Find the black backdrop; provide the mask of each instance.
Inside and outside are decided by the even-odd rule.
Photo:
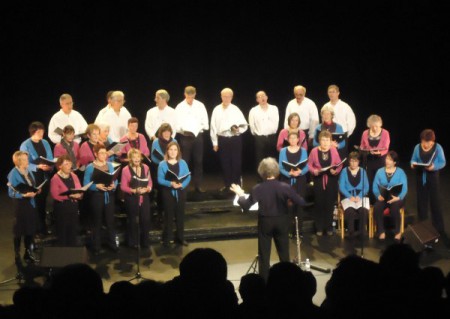
[[[93,121],[99,109],[105,105],[105,93],[111,89],[125,91],[127,109],[141,120],[140,131],[143,132],[146,111],[153,105],[154,91],[164,87],[171,95],[170,105],[174,107],[182,98],[183,88],[187,85],[197,86],[197,98],[204,102],[210,116],[214,106],[220,103],[220,89],[231,86],[235,93],[233,103],[240,106],[246,117],[251,107],[255,105],[255,92],[265,90],[269,97],[269,103],[277,105],[280,111],[280,127],[287,103],[292,97],[292,87],[300,83],[307,87],[307,96],[315,101],[319,108],[327,101],[326,89],[329,84],[339,84],[342,98],[354,108],[358,123],[353,142],[357,143],[369,115],[375,113],[383,117],[385,128],[391,132],[392,148],[398,151],[403,161],[408,160],[421,130],[430,127],[436,129],[438,141],[448,150],[447,125],[449,118],[443,115],[448,103],[449,44],[448,5],[429,1],[380,1],[355,3],[343,1],[159,1],[138,2],[68,1],[52,2],[19,0],[3,7],[0,14],[2,51],[1,73],[2,81],[2,109],[3,124],[1,175],[5,176],[12,166],[11,155],[28,136],[27,127],[32,120],[40,120],[47,126],[51,116],[59,109],[58,100],[60,94],[67,92],[73,96],[76,109],[82,113],[88,122]],[[244,170],[252,170],[251,136],[247,132]],[[215,170],[214,160],[206,159],[208,172]],[[215,157],[207,144],[207,157]]]

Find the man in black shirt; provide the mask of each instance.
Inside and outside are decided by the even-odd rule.
[[[263,182],[254,186],[247,199],[244,195],[244,192],[239,185],[234,184],[229,188],[239,196],[238,204],[245,210],[248,210],[253,204],[258,203],[258,245],[259,267],[259,274],[267,281],[270,264],[271,240],[274,239],[277,251],[280,261],[290,261],[289,254],[289,238],[288,234],[289,228],[288,205],[289,200],[298,205],[305,206],[306,204],[305,200],[296,193],[288,184],[278,181],[279,171],[279,167],[277,161],[273,158],[268,157],[262,160],[258,167],[258,173],[261,177]]]

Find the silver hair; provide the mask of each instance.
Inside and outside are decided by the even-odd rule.
[[[274,158],[270,157],[268,157],[263,159],[260,163],[258,167],[258,173],[263,180],[265,180],[271,177],[277,178],[279,176],[280,172],[279,167],[277,162]]]

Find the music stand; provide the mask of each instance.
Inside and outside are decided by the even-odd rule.
[[[297,256],[294,260],[293,263],[297,264],[298,267],[302,268],[302,266],[305,266],[305,262],[302,261],[301,257],[301,253],[300,244],[301,246],[299,231],[299,225],[298,218],[296,215],[295,218],[296,229],[297,241]],[[310,263],[310,268],[324,273],[330,273],[332,269],[328,268],[324,268]]]
[[[259,257],[260,256],[256,255],[246,273],[246,274],[253,273],[258,274],[258,269]]]
[[[140,257],[141,247],[140,240],[141,242],[140,233],[140,218],[139,209],[138,209],[136,217],[137,233],[137,239],[138,237],[137,244],[137,248],[136,265],[137,267],[136,272],[133,278],[129,279],[128,281],[138,280],[138,282],[142,280],[149,280],[149,279],[142,276],[140,270]]]
[[[369,152],[370,151],[362,150],[360,146],[354,145],[354,148],[361,154],[362,158],[362,165],[361,165],[365,172],[368,178],[367,169],[367,159]],[[360,236],[361,246],[361,257],[364,258],[365,238],[365,236]],[[362,206],[363,210],[365,209],[364,200],[365,180],[363,175],[362,178]],[[368,211],[370,211],[370,181],[368,181],[369,183],[368,187],[369,189],[368,194],[369,202],[369,206]],[[366,216],[366,222],[368,224],[363,226],[365,227],[369,227],[368,222],[368,220],[369,216]],[[362,226],[359,222],[359,226],[361,230]],[[360,221],[361,221],[361,215],[360,217]],[[370,231],[368,228],[368,232]]]

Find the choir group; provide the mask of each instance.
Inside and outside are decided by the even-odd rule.
[[[339,98],[339,86],[330,85],[327,92],[330,100],[320,110],[321,122],[316,104],[306,96],[306,87],[294,86],[294,98],[287,104],[283,129],[279,131],[279,112],[277,106],[269,104],[267,94],[263,90],[256,93],[257,105],[250,110],[248,122],[239,107],[233,104],[233,91],[227,87],[221,91],[221,103],[213,109],[210,121],[204,104],[196,99],[196,88],[187,86],[184,92],[185,99],[174,108],[168,105],[170,97],[166,90],[158,90],[155,95],[155,106],[146,113],[145,128],[148,139],[138,131],[139,122],[125,107],[124,92],[112,91],[107,94],[108,104],[99,111],[94,123],[88,124],[80,113],[73,109],[73,100],[69,94],[62,94],[59,101],[61,108],[51,119],[48,128],[48,136],[54,147],[44,138],[45,128],[41,122],[33,122],[29,127],[30,136],[13,155],[14,167],[8,175],[8,191],[15,204],[14,247],[16,258],[20,259],[21,238],[24,237],[25,251],[24,260],[32,263],[35,259],[32,249],[35,236],[46,234],[46,200],[49,193],[52,198],[58,246],[76,246],[80,222],[88,225],[93,253],[100,254],[102,244],[102,227],[106,226],[106,244],[113,252],[118,250],[114,226],[115,196],[120,196],[128,216],[127,242],[129,246],[149,250],[150,210],[150,194],[157,193],[158,210],[162,212],[164,247],[173,242],[182,245],[189,245],[184,238],[184,210],[186,199],[186,190],[192,179],[195,191],[202,193],[204,134],[209,129],[213,150],[218,154],[223,174],[223,192],[227,192],[232,184],[242,185],[242,135],[249,127],[255,141],[255,160],[257,164],[265,157],[278,157],[280,180],[291,185],[299,195],[304,196],[308,183],[313,184],[314,202],[314,219],[317,236],[332,235],[333,210],[339,198],[345,214],[349,236],[365,234],[367,215],[372,204],[378,239],[384,239],[383,211],[388,207],[393,218],[395,238],[400,239],[400,213],[408,190],[406,173],[399,166],[398,154],[390,148],[390,136],[379,115],[371,115],[367,120],[367,129],[363,132],[358,150],[349,153],[348,139],[356,128],[356,119],[352,108]],[[420,142],[414,149],[410,164],[417,174],[417,211],[420,220],[427,219],[430,204],[432,224],[440,233],[444,233],[444,225],[439,196],[439,172],[446,164],[443,148],[436,142],[434,131],[426,128],[420,135]],[[291,210],[298,213],[298,207]]]

